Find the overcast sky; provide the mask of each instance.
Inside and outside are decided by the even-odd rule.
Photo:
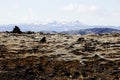
[[[41,23],[55,21],[74,21],[78,20],[83,23],[93,25],[113,25],[120,26],[120,0],[0,0],[0,24],[12,24],[29,23]]]

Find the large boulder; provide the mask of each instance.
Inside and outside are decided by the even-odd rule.
[[[15,33],[22,33],[22,32],[18,26],[15,26],[12,32]]]
[[[40,43],[46,43],[46,37],[43,37],[40,41]]]

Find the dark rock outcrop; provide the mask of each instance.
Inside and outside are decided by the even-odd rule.
[[[18,34],[22,33],[22,32],[18,26],[15,26],[12,32],[13,33],[20,33]]]
[[[82,42],[86,40],[83,38],[78,38],[77,42]]]
[[[40,41],[40,43],[46,43],[46,37],[43,37]]]

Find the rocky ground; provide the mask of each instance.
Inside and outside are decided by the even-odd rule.
[[[0,33],[0,80],[120,80],[120,34],[115,33],[111,34],[97,34],[81,35],[73,34],[75,35],[55,34],[48,34],[38,33],[28,34],[24,33],[20,34],[12,33]],[[42,40],[40,40],[44,37],[46,39]]]

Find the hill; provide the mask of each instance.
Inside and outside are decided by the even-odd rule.
[[[115,32],[116,33],[120,33],[120,30],[111,28],[92,28],[88,29],[80,30],[66,31],[60,33],[71,34],[93,34],[91,33],[96,34],[107,33],[111,33]]]

